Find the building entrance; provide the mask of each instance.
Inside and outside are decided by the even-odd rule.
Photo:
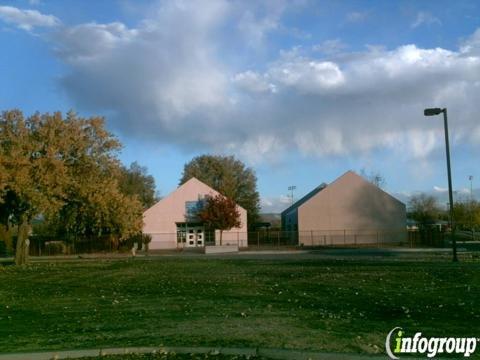
[[[204,226],[194,225],[177,224],[177,244],[181,247],[203,247],[205,244],[205,235]]]

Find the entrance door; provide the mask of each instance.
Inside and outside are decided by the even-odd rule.
[[[204,231],[203,227],[195,226],[193,227],[189,227],[187,228],[187,232],[186,247],[203,247],[204,245]]]

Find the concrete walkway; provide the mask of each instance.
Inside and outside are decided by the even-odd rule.
[[[217,354],[255,356],[262,356],[269,359],[288,360],[317,360],[321,359],[338,360],[355,360],[378,359],[386,359],[386,355],[372,355],[350,354],[328,353],[311,351],[289,350],[284,349],[240,348],[200,347],[133,347],[129,348],[118,348],[58,351],[29,353],[0,354],[0,360],[25,360],[80,359],[83,357],[92,357],[106,355],[117,355],[133,353],[139,354],[152,353],[164,353],[191,354]],[[408,358],[412,360],[416,358]]]

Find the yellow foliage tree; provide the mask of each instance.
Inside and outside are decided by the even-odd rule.
[[[117,182],[120,166],[116,155],[121,146],[117,139],[105,129],[103,118],[95,117],[87,119],[79,118],[70,111],[64,120],[61,113],[47,114],[36,114],[26,119],[19,110],[3,112],[0,118],[0,166],[3,170],[0,180],[0,221],[4,227],[18,225],[15,261],[18,266],[27,262],[27,241],[31,226],[32,219],[40,215],[47,219],[60,218],[72,208],[80,210],[76,217],[87,216],[94,229],[107,229],[122,238],[138,232],[141,228],[141,205],[137,200],[121,194]]]

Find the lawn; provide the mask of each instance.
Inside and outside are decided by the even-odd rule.
[[[184,354],[166,353],[164,354],[140,354],[118,355],[107,355],[95,357],[88,357],[80,358],[83,360],[270,360],[262,357],[238,356],[233,355],[213,354]]]
[[[341,352],[375,353],[383,351],[386,334],[394,327],[401,326],[409,335],[419,330],[426,336],[480,336],[480,262],[454,264],[442,258],[419,261],[378,259],[372,260],[285,259],[281,260],[183,258],[166,257],[153,260],[108,260],[49,263],[35,263],[24,268],[0,265],[0,353],[9,352],[138,346],[215,346],[283,348]]]

